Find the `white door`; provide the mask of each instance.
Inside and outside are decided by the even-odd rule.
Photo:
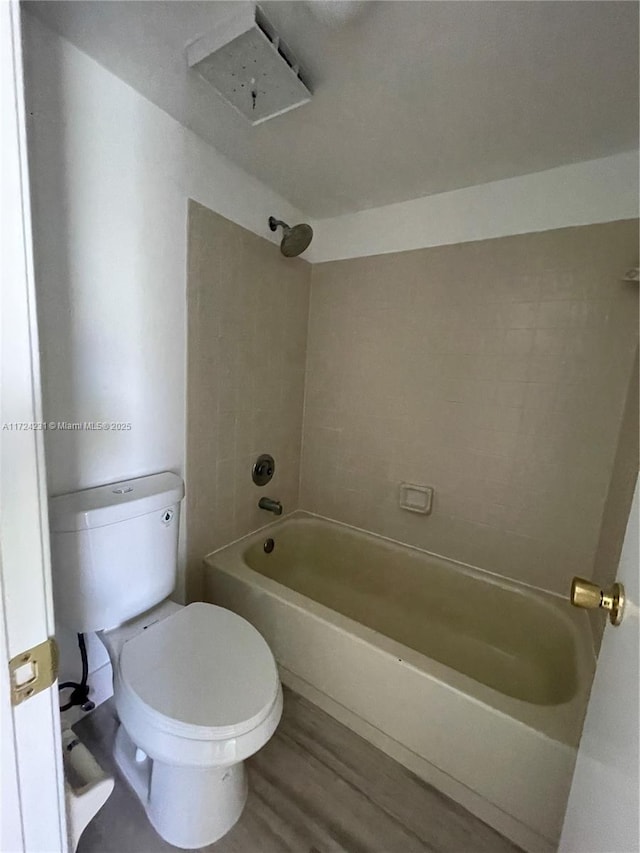
[[[560,853],[635,853],[640,850],[639,707],[640,682],[639,671],[639,625],[640,579],[638,483],[636,488],[622,552],[617,579],[624,584],[627,598],[626,612],[620,627],[606,626],[582,737],[560,844]]]
[[[0,717],[2,793],[0,802],[2,809],[0,844],[1,853],[54,853],[67,851],[57,682],[17,705],[12,704],[8,661],[54,636],[46,489],[42,432],[21,426],[42,420],[32,260],[19,7],[17,1],[0,2],[0,113],[2,117],[0,254],[1,335],[0,404],[2,424],[0,428]]]

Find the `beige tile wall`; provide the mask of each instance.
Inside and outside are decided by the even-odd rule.
[[[297,509],[310,277],[310,264],[300,259],[284,259],[277,246],[196,203],[190,201],[188,220],[188,323],[186,513],[187,529],[187,591],[190,598],[199,598],[201,560],[205,554],[273,520],[273,516],[257,508],[258,499],[265,494],[281,501],[286,511]],[[260,452],[270,452],[276,460],[276,474],[269,485],[260,489],[251,482],[251,466]]]
[[[638,288],[618,280],[627,267],[637,265],[637,221],[623,221],[317,265],[313,267],[308,347],[301,494],[303,508],[564,594],[573,574],[592,574],[638,339]],[[398,486],[401,481],[433,485],[437,491],[432,516],[419,516],[398,508]]]

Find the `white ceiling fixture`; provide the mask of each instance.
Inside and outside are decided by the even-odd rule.
[[[316,16],[323,8],[301,0],[259,3],[277,31],[292,45],[313,90],[313,98],[304,106],[253,127],[205,81],[186,66],[185,46],[210,32],[234,11],[235,2],[179,2],[87,0],[28,2],[23,5],[139,92],[313,218],[328,217],[602,157],[638,148],[638,3],[615,0],[526,2],[471,0],[456,2],[368,2],[360,14],[331,27]]]
[[[215,88],[222,98],[250,121],[253,126],[289,111],[309,101],[312,95],[301,79],[299,66],[289,48],[276,32],[262,11],[253,3],[237,2],[230,16],[220,21],[212,32],[199,38],[187,47],[187,64]]]

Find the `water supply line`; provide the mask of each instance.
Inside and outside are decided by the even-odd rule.
[[[83,711],[87,712],[94,709],[95,703],[88,698],[90,689],[88,682],[88,660],[84,635],[78,632],[78,643],[81,655],[82,669],[81,679],[79,683],[70,681],[59,684],[59,691],[71,688],[72,690],[68,702],[60,707],[61,712],[67,711],[74,706],[80,706]]]

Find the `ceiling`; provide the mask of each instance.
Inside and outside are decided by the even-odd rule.
[[[261,7],[298,59],[314,94],[309,104],[254,127],[227,105],[208,84],[186,68],[185,45],[212,30],[233,6],[233,2],[134,2],[32,1],[27,4],[42,20],[134,88],[313,218],[327,217],[617,153],[638,147],[638,5],[634,2],[483,2],[371,2],[351,4],[352,14],[330,14],[329,3],[263,2]]]

